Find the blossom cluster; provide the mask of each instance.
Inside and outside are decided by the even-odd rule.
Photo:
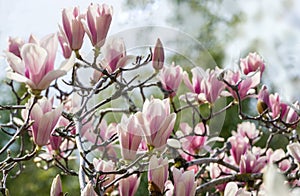
[[[91,4],[84,13],[80,13],[79,7],[62,10],[62,24],[58,28],[58,32],[48,35],[40,40],[32,35],[25,41],[19,38],[9,38],[8,48],[5,52],[8,65],[7,78],[16,99],[14,106],[0,107],[11,112],[10,122],[0,128],[11,137],[0,153],[8,157],[0,161],[0,169],[7,175],[16,165],[32,159],[40,169],[48,169],[56,165],[64,175],[77,175],[79,180],[81,195],[94,195],[115,194],[125,196],[135,195],[142,183],[143,176],[148,179],[148,190],[150,195],[167,195],[186,196],[204,193],[222,193],[229,195],[273,194],[276,186],[286,189],[286,194],[295,194],[299,185],[300,144],[297,129],[299,118],[299,102],[291,104],[284,102],[278,93],[269,93],[267,86],[262,84],[262,78],[267,65],[258,53],[249,53],[245,58],[241,58],[235,68],[231,69],[214,68],[203,70],[200,66],[188,69],[167,60],[163,40],[157,39],[149,54],[142,56],[129,53],[122,38],[115,37],[109,38],[108,33],[112,20],[112,7],[105,4]],[[222,130],[227,136],[220,136],[213,124],[213,120],[229,111],[233,112],[240,121],[235,126],[235,130]],[[59,174],[53,181],[50,194],[54,196],[64,194]],[[85,56],[82,48],[87,36],[94,55],[92,60]],[[19,138],[22,145],[18,146],[20,153],[14,158],[7,152]],[[65,59],[59,68],[55,69],[55,61],[59,45]],[[15,82],[26,85],[28,91],[18,95],[15,89]],[[245,113],[244,103],[257,104],[257,109],[252,111],[252,115]],[[273,141],[276,136],[285,140],[284,149],[273,145]],[[30,142],[32,147],[27,149],[24,144],[24,135],[31,138]],[[75,169],[68,165],[75,159],[79,160]],[[90,83],[82,83],[82,77],[90,77]],[[82,76],[80,70],[89,70],[89,75]],[[273,179],[271,175],[278,175],[280,179],[279,183]],[[222,108],[218,106],[223,99],[226,103]]]

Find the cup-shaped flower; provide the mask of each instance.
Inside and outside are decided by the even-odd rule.
[[[269,158],[269,163],[277,163],[280,170],[284,172],[288,170],[290,168],[291,164],[289,159],[284,159],[286,156],[286,154],[283,149],[276,149],[273,153],[273,150],[272,149],[268,149],[267,154],[268,160]]]
[[[122,38],[112,38],[110,40],[109,38],[103,47],[103,51],[104,60],[102,63],[105,69],[110,73],[112,73],[119,68],[125,66],[125,64],[127,60],[125,44]]]
[[[62,14],[62,19],[63,27],[59,26],[60,31],[58,34],[58,38],[63,51],[63,54],[65,58],[69,58],[71,56],[72,50],[78,51],[76,50],[78,50],[82,47],[84,35],[85,33],[83,25],[80,21],[85,18],[85,15],[79,13],[79,8],[77,7],[72,8],[74,9],[63,9]]]
[[[203,123],[198,123],[193,130],[192,126],[191,128],[187,123],[181,123],[180,126],[180,128],[182,132],[184,135],[185,136],[181,138],[180,141],[182,144],[182,148],[187,152],[188,152],[193,155],[194,154],[198,154],[199,151],[204,148],[206,142],[208,138],[206,135],[209,135],[208,131],[209,127],[207,125],[206,127],[206,131]],[[193,156],[191,156],[186,153],[182,153],[183,158],[184,158],[189,161],[193,159]],[[207,131],[206,133],[204,132]]]
[[[278,117],[281,113],[281,105],[280,98],[278,93],[274,93],[276,94],[270,94],[269,97],[269,106],[271,113],[270,115],[274,118]]]
[[[50,196],[61,196],[63,195],[62,186],[60,175],[57,175],[53,180],[50,191]]]
[[[169,67],[164,66],[159,75],[159,79],[162,85],[162,88],[168,93],[170,97],[174,97],[179,86],[181,84],[183,71],[181,67],[178,64],[176,67],[174,63],[171,63],[173,64]]]
[[[148,169],[148,185],[149,183],[148,189],[150,193],[161,193],[161,195],[164,191],[164,187],[166,182],[168,178],[168,159],[166,158],[163,159],[162,157],[158,158],[157,159],[156,155],[153,155],[150,159]]]
[[[256,155],[249,151],[246,152],[246,153],[241,156],[240,165],[239,163],[240,172],[243,173],[257,173],[261,171],[264,168],[268,161],[266,156],[262,156]]]
[[[195,195],[196,188],[196,184],[195,179],[194,172],[191,170],[183,172],[180,170],[174,167],[173,170],[174,188],[174,196],[186,196]]]
[[[158,38],[155,45],[152,58],[152,65],[155,70],[161,70],[163,68],[164,62],[164,58],[165,58],[164,54],[164,50],[163,45],[160,39]]]
[[[162,150],[166,143],[174,127],[176,116],[175,112],[170,114],[170,107],[168,99],[161,100],[152,98],[149,102],[148,98],[144,103],[142,111],[135,114],[139,122],[146,140],[148,146],[148,150],[152,150],[154,147],[158,150]]]
[[[132,175],[124,179],[121,179],[119,182],[119,190],[120,196],[134,196],[137,190],[140,183],[140,178],[135,174]]]
[[[125,113],[122,117],[121,121],[117,126],[117,130],[119,135],[119,139],[121,148],[121,154],[124,160],[135,160],[137,151],[142,139],[142,135],[140,132],[141,128],[135,116],[131,115],[128,119]]]
[[[260,77],[259,73],[254,73],[256,74],[249,76],[244,77],[246,78],[242,78],[240,72],[234,72],[230,70],[226,72],[225,79],[229,84],[235,86],[237,85],[239,97],[240,100],[242,100],[246,98],[255,94],[255,87],[257,87],[259,85],[260,81]],[[227,86],[227,88],[231,94],[232,97],[236,100],[238,100],[238,96],[236,92],[232,89],[232,87]]]
[[[110,160],[108,161],[103,160],[99,159],[99,160],[94,158],[93,160],[93,164],[96,170],[96,171],[109,172],[113,171],[115,170],[115,166],[114,162]],[[115,174],[110,174],[106,175],[100,175],[99,178],[102,181],[101,186],[104,186],[108,184],[114,180],[115,176]]]
[[[32,130],[33,139],[34,143],[38,145],[39,146],[43,146],[47,144],[48,144],[51,133],[55,127],[62,112],[63,107],[61,105],[55,109],[52,109],[52,106],[53,100],[48,100],[47,98],[43,97],[42,99],[38,100],[38,102],[34,104],[30,113],[30,119],[34,121],[34,122],[31,128]]]
[[[57,70],[54,70],[54,64],[55,56],[57,49],[57,41],[55,35],[52,35],[46,39],[44,39],[40,44],[32,43],[28,43],[23,45],[21,49],[21,58],[11,53],[7,53],[7,59],[11,68],[7,73],[7,77],[13,80],[27,84],[30,89],[38,93],[42,90],[46,89],[52,81],[66,74],[69,69],[73,66],[74,62],[74,57],[72,57],[66,61],[62,63],[61,67]]]
[[[88,8],[88,10],[86,16],[86,21],[82,21],[84,26],[84,28],[89,37],[92,44],[94,46],[97,48],[101,48],[104,45],[107,34],[111,23],[112,17],[112,7],[105,4],[100,5],[98,4],[91,4]]]
[[[91,182],[92,181],[88,182],[84,189],[82,190],[81,195],[82,196],[97,196],[97,193],[96,193],[92,184]]]
[[[295,111],[298,110],[299,110],[299,106],[298,102],[296,102],[291,106],[289,106],[289,105],[285,103],[281,103],[280,105],[281,109],[281,119],[287,123],[296,123],[295,126],[293,126],[294,129],[297,125],[296,126],[298,119],[299,121],[299,116],[297,112]]]
[[[20,49],[24,44],[24,40],[23,40],[20,38],[15,38],[9,37],[8,46],[8,47],[7,51],[11,53],[12,53],[18,57],[22,57],[20,55]]]
[[[300,145],[297,141],[297,143],[292,143],[287,146],[287,150],[298,163],[300,163]]]
[[[236,135],[230,137],[228,140],[231,144],[230,154],[234,159],[236,164],[238,165],[240,164],[241,156],[248,150],[250,146],[249,141],[249,139],[239,134],[236,134]]]
[[[254,52],[255,53],[249,53],[247,57],[245,58],[240,59],[240,67],[242,72],[246,75],[252,72],[260,71],[260,75],[264,72],[265,66],[265,65],[261,56]]]
[[[191,70],[192,74],[192,80],[191,82],[188,75],[186,71],[183,74],[183,78],[185,85],[189,88],[192,93],[188,96],[190,97],[196,101],[201,102],[207,102],[211,104],[212,104],[218,99],[222,92],[225,88],[225,84],[221,81],[218,78],[218,74],[220,73],[220,69],[216,68],[215,70],[207,70],[205,73],[200,67],[196,67]]]
[[[256,129],[256,125],[254,123],[248,122],[243,122],[239,124],[238,123],[237,133],[244,137],[246,137],[250,140],[252,140],[252,141],[257,139],[259,135],[260,131]]]

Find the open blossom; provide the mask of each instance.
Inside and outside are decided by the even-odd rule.
[[[183,172],[180,170],[174,167],[173,170],[174,188],[174,196],[186,196],[195,195],[196,187],[195,176],[193,171],[191,170]]]
[[[171,97],[174,97],[179,86],[181,84],[183,71],[181,67],[178,64],[176,67],[174,63],[171,63],[173,64],[169,67],[164,66],[159,75],[159,79],[162,85],[162,87],[165,91],[169,92]]]
[[[113,39],[108,39],[103,48],[104,63],[103,61],[102,63],[103,65],[106,70],[110,73],[112,73],[121,67],[124,67],[126,62],[128,58],[126,55],[126,50],[124,41],[120,38],[111,38]]]
[[[134,174],[126,178],[120,180],[119,183],[119,188],[120,196],[134,196],[138,188],[140,183],[140,178],[136,175],[138,174]]]
[[[55,57],[57,50],[57,39],[54,34],[49,36],[44,39],[39,43],[29,43],[22,45],[20,58],[12,53],[7,52],[6,55],[11,69],[7,73],[7,77],[13,80],[27,84],[31,90],[35,91],[40,91],[46,89],[50,84],[54,80],[66,74],[69,69],[73,66],[74,62],[74,58],[70,58],[70,59],[64,62],[58,70],[54,70],[54,65]]]
[[[168,178],[168,159],[166,158],[163,159],[162,157],[158,158],[157,159],[156,155],[153,155],[150,159],[148,169],[148,177],[149,187],[148,185],[149,192],[156,192],[163,193],[164,191],[165,184]]]
[[[115,163],[112,161],[111,160],[107,161],[99,159],[94,158],[93,160],[93,164],[96,170],[96,171],[109,172],[114,171],[115,169]],[[99,179],[102,180],[106,179],[105,180],[102,184],[102,186],[104,186],[108,184],[114,180],[115,176],[115,174],[109,174],[107,175],[101,175],[100,174]],[[109,192],[112,190],[106,190]]]
[[[240,101],[254,94],[255,92],[255,87],[257,87],[259,85],[260,81],[260,77],[259,73],[254,73],[256,74],[249,76],[244,77],[246,78],[242,78],[240,72],[234,72],[229,70],[229,71],[226,72],[225,79],[229,84],[234,86],[237,85]],[[227,86],[227,88],[233,97],[237,100],[238,100],[238,97],[236,93],[231,87]]]
[[[276,149],[274,152],[272,149],[268,149],[267,154],[268,160],[269,158],[269,163],[273,163],[275,164],[277,163],[279,169],[284,172],[288,170],[290,168],[291,164],[289,159],[282,159],[287,156],[283,149]],[[281,160],[280,161],[280,162],[277,161]]]
[[[257,155],[249,151],[246,152],[246,153],[241,156],[240,164],[239,165],[241,174],[242,173],[259,173],[265,166],[267,162],[267,158],[268,157],[264,156]]]
[[[38,102],[34,104],[30,113],[30,119],[34,121],[33,125],[32,126],[32,132],[34,143],[38,145],[39,146],[43,146],[47,144],[48,144],[51,133],[55,127],[62,112],[62,105],[61,105],[55,109],[52,109],[52,104],[53,100],[48,100],[47,98],[43,97],[42,99],[38,100]]]
[[[260,71],[260,75],[264,72],[265,66],[265,65],[261,56],[256,53],[249,53],[247,57],[245,58],[240,59],[240,67],[242,72],[246,75],[252,72]]]
[[[52,183],[50,192],[50,196],[62,196],[63,194],[62,189],[62,185],[60,175],[57,175],[54,179]]]
[[[134,160],[136,156],[137,151],[142,139],[142,135],[140,132],[141,128],[135,116],[131,115],[128,119],[125,114],[124,116],[123,114],[121,122],[117,126],[117,131],[118,131],[121,148],[121,154],[124,160]]]
[[[193,133],[193,129],[186,123],[181,123],[180,126],[180,128],[183,134],[187,136],[182,138],[180,141],[182,143],[182,147],[185,151],[190,153],[191,154],[198,154],[199,151],[204,148],[206,142],[208,137],[206,135],[210,134],[209,133],[205,133],[205,129],[204,125],[203,123],[199,123],[195,126],[194,131],[195,134],[198,134],[196,135],[191,135]],[[186,153],[182,153],[183,158],[184,158],[189,161],[193,159],[193,156],[191,156]],[[208,125],[206,128],[207,129],[206,131],[208,131]],[[186,135],[190,135],[189,137]]]
[[[254,140],[258,138],[259,134],[259,130],[256,129],[256,125],[254,123],[248,122],[243,122],[239,124],[238,123],[237,132],[237,133],[244,137],[246,137],[251,140],[253,141]]]
[[[144,134],[149,150],[153,148],[159,149],[162,147],[164,147],[174,127],[176,117],[176,113],[170,113],[170,107],[168,99],[161,100],[152,98],[149,102],[148,98],[144,103],[143,107],[142,112],[135,113]]]
[[[85,33],[84,28],[81,22],[81,20],[85,17],[84,15],[79,13],[79,8],[77,7],[72,8],[74,9],[63,9],[62,13],[62,17],[63,27],[59,26],[60,30],[60,32],[58,35],[59,41],[62,47],[64,56],[65,58],[69,58],[71,55],[71,51],[74,50],[79,50],[81,47],[83,43],[83,38]]]
[[[207,70],[205,73],[200,67],[196,67],[191,70],[192,74],[192,82],[191,82],[187,73],[188,72],[183,72],[183,78],[185,85],[189,88],[192,93],[189,96],[193,99],[200,102],[207,102],[211,104],[212,104],[218,99],[225,87],[224,83],[218,79],[218,75],[220,71],[217,67],[215,70]]]
[[[164,50],[161,40],[158,38],[156,42],[152,58],[152,65],[155,70],[161,70],[163,68],[164,62]]]
[[[84,28],[90,39],[93,46],[100,48],[104,45],[105,41],[111,22],[112,18],[112,7],[105,4],[100,5],[98,4],[91,4],[88,8],[88,10],[86,16],[86,21],[83,21]]]

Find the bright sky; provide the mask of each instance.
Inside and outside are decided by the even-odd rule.
[[[296,0],[280,0],[276,1],[270,0],[259,0],[247,1],[247,5],[244,1],[224,0],[221,6],[220,13],[225,15],[233,11],[242,10],[246,17],[246,21],[238,27],[236,36],[226,47],[226,54],[225,65],[231,65],[240,58],[254,41],[258,46],[258,51],[265,59],[269,66],[267,75],[277,87],[281,95],[287,99],[300,99],[300,81],[298,77],[300,72],[300,2]],[[15,37],[18,36],[27,39],[31,33],[41,37],[49,33],[53,33],[57,30],[58,23],[61,23],[61,10],[66,7],[72,7],[78,4],[82,12],[90,5],[90,1],[74,0],[53,0],[49,1],[31,0],[22,1],[18,0],[0,0],[0,51],[7,49],[7,40],[9,36]],[[102,0],[95,3],[105,2],[114,6],[114,15],[110,33],[117,33],[128,28],[150,25],[171,26],[166,19],[172,14],[173,5],[168,2],[170,1],[148,0],[150,5],[142,10],[134,9],[130,11],[122,5],[125,0]],[[198,18],[190,16],[190,23],[186,24],[186,27],[172,27],[182,29],[193,36],[192,22]],[[0,56],[0,68],[3,69],[5,62]],[[290,76],[294,77],[293,80],[287,80]],[[4,72],[0,72],[0,76],[4,74]]]

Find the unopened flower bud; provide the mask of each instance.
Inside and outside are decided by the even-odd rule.
[[[159,70],[163,68],[164,62],[164,49],[162,44],[159,38],[158,38],[156,43],[155,46],[153,54],[152,63],[152,65],[155,70]]]

